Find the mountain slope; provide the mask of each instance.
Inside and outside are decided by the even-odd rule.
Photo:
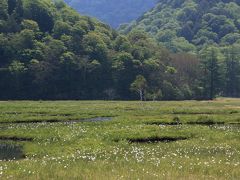
[[[154,40],[150,38],[144,33],[137,32],[131,33],[127,36],[121,36],[115,31],[108,26],[96,20],[79,14],[68,6],[61,0],[0,0],[0,7],[0,99],[103,99],[108,98],[129,99],[136,98],[135,92],[130,91],[130,86],[138,74],[145,76],[150,81],[157,82],[152,74],[158,74],[157,77],[164,76],[165,66],[162,61],[164,59],[162,54],[160,53],[163,49]]]
[[[93,94],[97,96],[100,91],[108,86],[109,81],[108,77],[110,71],[105,70],[111,66],[108,52],[114,51],[113,46],[114,41],[117,35],[110,27],[91,18],[82,16],[61,1],[56,0],[54,4],[52,0],[1,0],[0,7],[0,85],[1,93],[0,98],[8,98],[12,99],[17,98],[41,98],[45,99],[60,98],[87,98]],[[95,89],[90,88],[95,86],[99,88]],[[88,80],[89,85],[85,84]],[[88,94],[83,94],[88,91]]]
[[[145,12],[152,8],[156,4],[157,0],[66,0],[64,1],[79,12],[83,14],[95,17],[110,25],[114,28],[117,28],[120,24],[127,23],[131,22],[131,21],[136,19],[140,16]]]
[[[0,6],[0,99],[125,99],[137,99],[140,95],[142,99],[163,100],[190,99],[212,99],[215,95],[240,96],[240,61],[239,46],[230,46],[223,51],[217,47],[211,47],[203,48],[200,52],[201,58],[184,53],[178,54],[173,54],[161,46],[155,39],[150,37],[146,32],[133,30],[125,36],[118,33],[108,26],[94,19],[80,15],[61,0],[1,0]],[[167,28],[172,31],[175,29]]]
[[[209,1],[205,0],[190,0],[186,1],[182,0],[161,0],[155,8],[145,14],[135,22],[132,23],[128,26],[122,26],[119,31],[126,33],[132,30],[141,29],[153,35],[158,41],[162,43],[168,48],[175,52],[183,51],[187,52],[196,50],[210,44],[227,45],[233,44],[240,41],[240,0],[213,0]]]

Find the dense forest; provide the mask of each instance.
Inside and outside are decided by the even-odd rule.
[[[112,27],[115,28],[119,27],[119,25],[124,23],[128,23],[136,19],[140,16],[145,12],[154,7],[158,0],[65,0],[65,2],[82,14],[94,17],[108,24]]]
[[[227,96],[240,96],[240,65],[238,52],[240,47],[237,41],[221,46],[215,43],[205,44],[197,51],[190,53],[180,51],[173,52],[166,49],[162,43],[144,31],[132,28],[126,35],[122,35],[108,26],[94,19],[80,15],[61,0],[1,0],[0,5],[0,99],[117,99],[166,100],[199,99],[211,99],[218,95]],[[177,5],[181,4],[179,0]]]
[[[146,13],[136,21],[135,21],[128,25],[124,25],[120,28],[120,32],[127,33],[132,30],[139,29],[146,31],[166,47],[174,52],[191,52],[195,53],[209,45],[226,46],[240,43],[240,0],[213,0],[209,1],[205,0],[161,0],[153,9]]]

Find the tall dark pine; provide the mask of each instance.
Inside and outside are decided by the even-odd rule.
[[[230,47],[229,47],[226,53],[226,87],[225,92],[226,96],[235,97],[239,97],[240,85],[239,86],[240,80],[240,53],[239,53],[237,48],[233,46],[232,46]]]
[[[222,70],[222,66],[220,65],[219,54],[218,49],[214,47],[210,47],[206,49],[205,49],[203,53],[202,60],[202,68],[204,73],[202,79],[202,85],[204,89],[204,98],[211,100],[214,99],[217,94],[219,94],[223,83],[223,79],[222,78],[224,73]]]

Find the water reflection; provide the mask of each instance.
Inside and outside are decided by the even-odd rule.
[[[25,156],[23,152],[22,147],[19,145],[6,143],[4,142],[0,142],[0,160],[16,160],[24,158]]]

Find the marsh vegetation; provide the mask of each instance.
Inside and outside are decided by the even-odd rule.
[[[175,179],[237,179],[240,175],[240,115],[240,99],[218,99],[214,101],[145,102],[95,101],[4,101],[0,102],[0,152],[1,156],[0,165],[0,178],[5,179],[9,178],[20,179],[45,179],[56,178],[65,179],[69,178],[88,179],[129,179],[158,179],[162,178]],[[7,155],[2,152],[9,152],[11,156],[1,158]]]

